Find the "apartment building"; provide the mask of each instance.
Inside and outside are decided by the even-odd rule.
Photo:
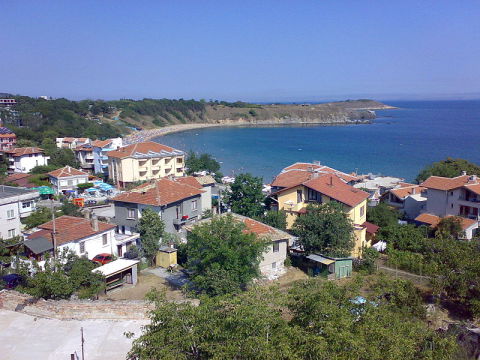
[[[48,160],[51,158],[47,156],[46,157],[43,149],[35,147],[24,147],[20,148],[16,148],[9,150],[5,151],[5,155],[8,160],[8,173],[29,173],[34,167],[39,166],[44,166],[48,165]]]
[[[109,151],[117,150],[122,147],[123,142],[122,138],[112,138],[114,139],[100,140],[96,140],[92,142],[93,152],[93,158],[94,172],[98,174],[102,173],[108,177],[108,157],[107,155]]]
[[[350,218],[354,224],[355,244],[352,256],[361,257],[362,248],[372,246],[366,237],[367,227],[366,216],[367,200],[370,194],[350,185],[357,181],[357,177],[326,167],[321,167],[314,164],[297,163],[284,169],[274,180],[271,185],[273,192],[271,196],[275,200],[278,210],[285,211],[287,218],[287,230],[292,227],[296,218],[300,215],[306,213],[307,206],[311,203],[321,204],[331,201],[336,201],[342,204],[344,211]]]
[[[382,197],[387,204],[395,208],[405,215],[406,218],[411,220],[416,218],[417,216],[426,211],[427,198],[426,195],[427,189],[424,187],[419,185],[406,183],[400,183],[397,188],[389,190],[388,192],[384,193]]]
[[[118,226],[117,232],[124,234],[129,234],[136,231],[143,210],[149,208],[159,214],[165,224],[165,231],[171,233],[177,233],[182,229],[184,225],[191,223],[201,218],[202,212],[202,195],[204,191],[200,183],[194,183],[195,177],[185,181],[186,178],[161,178],[139,186],[129,192],[125,192],[113,198],[115,210],[115,217],[113,220]]]
[[[16,143],[16,134],[12,131],[9,129],[5,127],[0,127],[0,152],[4,151],[9,150],[15,147]]]
[[[109,178],[113,180],[118,186],[123,188],[127,185],[132,183],[165,177],[179,177],[184,175],[185,157],[185,152],[154,142],[149,141],[130,145],[108,152],[108,164]]]
[[[87,172],[91,174],[94,172],[94,163],[93,146],[90,144],[84,144],[79,146],[78,146],[73,150],[76,158],[79,163],[82,170],[82,171]]]
[[[30,215],[36,208],[36,202],[40,196],[38,191],[31,190],[15,187],[0,185],[0,239],[7,239],[21,235],[21,224],[20,219]]]

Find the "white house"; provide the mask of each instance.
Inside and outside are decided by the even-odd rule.
[[[470,240],[474,237],[478,230],[479,226],[478,221],[472,219],[464,218],[460,217],[461,221],[461,226],[465,236],[461,236],[462,239]],[[441,217],[427,213],[423,213],[415,218],[415,222],[420,225],[424,225],[428,226],[433,229],[436,228],[442,219]]]
[[[94,162],[93,149],[92,145],[88,144],[84,144],[79,146],[78,146],[73,150],[76,158],[79,163],[82,170],[89,173],[93,173],[94,167]]]
[[[117,237],[115,233],[116,225],[98,221],[96,218],[88,219],[69,216],[61,216],[55,220],[55,236],[53,236],[53,220],[38,226],[39,230],[29,235],[25,244],[31,251],[30,256],[42,261],[45,253],[52,251],[55,245],[59,251],[69,250],[79,256],[84,256],[90,259],[99,254],[106,253],[121,256],[126,250],[128,240],[132,246],[138,238],[138,234],[131,235],[128,239],[124,237]]]
[[[48,173],[50,182],[53,186],[56,193],[76,193],[77,186],[83,183],[87,183],[88,181],[89,174],[85,172],[76,169],[69,166],[64,166],[66,167],[52,171]]]
[[[87,138],[63,137],[65,138],[56,138],[56,146],[59,148],[67,148],[72,150],[81,145],[91,143],[91,139]]]
[[[39,192],[22,188],[0,185],[0,239],[8,239],[16,236],[21,235],[21,224],[20,219],[29,215],[36,209],[36,202],[39,197]]]
[[[461,176],[450,178],[431,176],[420,185],[427,189],[426,195],[427,199],[426,213],[442,217],[450,215],[460,216],[476,220],[480,220],[480,183],[477,175],[468,175],[464,172]]]
[[[202,176],[195,176],[195,179],[201,184],[204,191],[201,196],[202,210],[202,212],[213,209],[212,208],[212,188],[215,186],[216,182],[214,178],[210,175],[206,175]]]
[[[19,172],[22,173],[27,173],[31,171],[34,167],[39,166],[48,165],[49,156],[45,156],[43,149],[35,147],[23,147],[21,148],[15,148],[11,150],[6,151],[5,153],[8,159],[8,169],[9,173]]]
[[[384,194],[383,198],[387,204],[394,207],[404,214],[409,219],[415,219],[420,214],[426,211],[427,198],[426,195],[427,188],[414,184],[400,183],[399,187],[391,190]]]

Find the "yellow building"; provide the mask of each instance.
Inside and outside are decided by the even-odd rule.
[[[324,167],[314,164],[309,164],[299,163],[285,169],[275,178],[271,185],[274,192],[272,196],[277,202],[278,210],[285,211],[287,216],[287,229],[291,228],[297,216],[306,213],[307,204],[315,203],[319,204],[334,201],[340,202],[343,206],[345,212],[354,223],[355,245],[351,255],[355,257],[360,257],[362,248],[371,246],[371,244],[366,238],[366,213],[367,201],[369,194],[348,184],[357,180],[355,176],[343,173],[330,168]]]
[[[108,160],[109,176],[118,186],[122,188],[131,183],[170,176],[176,176],[174,177],[184,176],[184,172],[185,152],[154,142],[149,141],[130,145],[108,152]]]

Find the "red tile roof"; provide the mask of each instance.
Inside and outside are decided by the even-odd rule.
[[[14,183],[18,185],[18,186],[30,188],[35,187],[37,186],[34,184],[29,183],[29,178],[33,175],[26,173],[13,173],[5,178],[5,183]]]
[[[93,150],[92,146],[91,146],[88,144],[83,144],[78,146],[73,150],[75,151],[79,151],[92,152]]]
[[[198,181],[196,177],[190,176],[186,176],[188,177],[183,177],[175,178],[175,181],[179,182],[183,184],[186,184],[199,189],[203,189],[203,188],[202,184]]]
[[[57,178],[75,176],[89,176],[89,174],[71,167],[69,166],[65,166],[65,167],[49,172],[48,174],[53,177]]]
[[[116,225],[98,221],[98,230],[94,230],[90,220],[83,218],[68,216],[61,216],[55,220],[55,230],[56,244],[60,245],[92,236],[112,229],[116,227]],[[40,230],[29,235],[28,238],[31,239],[46,235],[51,237],[53,230],[53,221],[51,221],[38,226]]]
[[[434,228],[438,225],[441,220],[441,218],[435,215],[430,214],[426,213],[423,213],[416,217],[415,220],[416,221],[429,225],[430,225],[430,227]],[[462,229],[464,230],[478,222],[475,220],[462,217],[458,217],[462,220]]]
[[[6,153],[10,154],[14,157],[17,157],[32,154],[43,154],[43,149],[36,147],[22,147],[18,148],[15,148],[11,150],[5,151]]]
[[[92,146],[97,147],[104,147],[110,145],[112,142],[111,138],[106,140],[96,140],[92,142]]]
[[[380,227],[372,223],[368,222],[364,222],[362,225],[365,227],[367,232],[371,234],[376,234]]]
[[[475,184],[471,183],[473,184],[468,184],[464,186],[464,188],[469,190],[478,195],[480,195],[480,183]]]
[[[435,176],[431,176],[422,183],[420,185],[427,188],[446,191],[455,189],[463,186],[468,183],[469,179],[469,175],[463,175],[458,177],[450,178]]]
[[[162,178],[145,184],[143,184],[128,192],[125,192],[113,198],[114,201],[118,201],[142,204],[147,205],[161,206],[176,202],[184,199],[202,194],[204,191],[199,189],[197,186],[192,186],[183,182],[178,179],[171,180],[167,178]]]
[[[132,156],[136,153],[144,154],[148,154],[150,152],[156,153],[180,151],[171,147],[154,142],[150,141],[146,141],[148,142],[143,142],[129,145],[118,149],[119,150],[110,151],[107,153],[108,157],[120,158],[124,158]]]
[[[416,185],[411,185],[407,187],[407,186],[395,189],[390,190],[390,192],[394,194],[396,196],[401,199],[404,199],[406,196],[416,194],[421,194],[423,190],[425,192],[426,188],[422,186]]]

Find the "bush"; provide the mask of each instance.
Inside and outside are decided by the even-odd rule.
[[[135,245],[133,245],[125,252],[124,257],[124,258],[129,259],[135,259],[139,258],[140,252],[137,246]]]

